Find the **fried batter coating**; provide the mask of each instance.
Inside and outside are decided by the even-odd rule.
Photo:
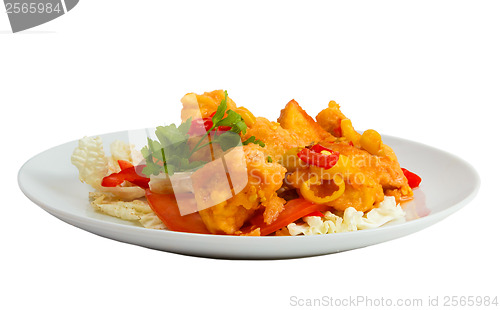
[[[317,124],[325,130],[336,137],[341,137],[342,135],[341,128],[341,124],[340,126],[342,120],[347,118],[340,110],[340,106],[334,101],[329,101],[329,107],[323,110],[316,116]]]
[[[254,125],[248,129],[246,134],[242,138],[243,142],[251,136],[254,136],[265,143],[265,150],[273,159],[279,161],[287,150],[292,148],[307,144],[307,142],[294,133],[282,128],[279,123],[269,121],[268,119],[261,117],[257,117]]]
[[[306,144],[309,144],[331,138],[330,134],[322,128],[319,124],[315,122],[313,118],[306,113],[295,100],[291,100],[281,112],[278,122],[283,128],[296,135]]]
[[[243,162],[237,158],[233,158],[229,156],[237,156],[236,152],[232,151],[225,157],[225,168],[228,173],[220,174],[221,168],[217,163],[208,164],[193,174],[193,186],[200,214],[209,231],[215,234],[235,234],[258,208],[264,208],[265,221],[269,223],[275,220],[283,208],[285,201],[277,196],[276,192],[282,185],[286,170],[282,165],[269,162],[263,148],[253,143],[242,147],[244,154]],[[242,180],[246,180],[242,187]]]
[[[202,95],[198,95],[193,93],[189,93],[184,96],[181,100],[183,107],[181,111],[181,115],[182,123],[186,121],[190,118],[194,119],[210,117],[213,112],[217,110],[217,108],[221,102],[225,98],[225,94],[223,90],[216,90],[211,92],[206,92]],[[232,99],[228,97],[227,102],[227,108],[232,110],[236,110],[236,105]]]
[[[307,139],[300,138],[296,133],[285,129],[277,122],[272,122],[263,117],[256,117],[244,107],[237,107],[234,101],[228,97],[227,102],[228,109],[234,110],[242,116],[248,127],[246,132],[242,137],[242,142],[253,136],[264,143],[267,154],[271,156],[273,160],[279,160],[288,149],[299,146],[308,144]],[[181,100],[183,106],[181,117],[183,122],[191,117],[193,119],[210,117],[212,113],[216,111],[218,106],[225,96],[223,90],[217,90],[199,95],[192,93],[185,95]],[[207,157],[207,153],[199,156]],[[318,126],[319,130],[323,129]]]
[[[366,212],[374,208],[374,205],[384,200],[384,195],[390,195],[395,197],[398,202],[412,196],[412,192],[402,171],[397,160],[395,161],[389,156],[381,156],[373,155],[365,150],[356,147],[346,142],[332,141],[323,141],[320,144],[347,157],[349,162],[348,168],[341,173],[346,185],[344,193],[338,198],[333,201],[325,204],[339,211],[352,207],[359,211]],[[302,166],[296,170],[287,177],[287,183],[298,189],[303,182],[309,179],[312,173],[316,173],[317,168],[306,166]],[[323,181],[322,184],[312,187],[317,196],[323,197],[329,195],[338,189],[333,182]]]

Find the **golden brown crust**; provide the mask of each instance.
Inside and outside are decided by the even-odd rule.
[[[340,111],[340,106],[334,101],[330,101],[329,107],[323,110],[316,116],[317,124],[321,127],[326,131],[336,137],[341,137],[342,133],[340,129],[340,122],[347,117]]]
[[[322,128],[319,124],[315,122],[313,118],[306,113],[295,100],[291,100],[281,112],[278,122],[281,126],[283,128],[297,135],[306,145],[314,142],[318,142],[331,137],[331,135]]]
[[[277,196],[276,192],[282,185],[287,170],[276,162],[271,163],[267,161],[267,157],[262,147],[254,144],[243,146],[243,157],[238,158],[238,153],[234,150],[224,156],[226,168],[222,167],[222,163],[211,162],[195,172],[192,177],[196,200],[200,209],[199,213],[210,232],[218,234],[235,234],[258,208],[264,208],[264,220],[268,223],[273,222],[282,210],[285,201]]]

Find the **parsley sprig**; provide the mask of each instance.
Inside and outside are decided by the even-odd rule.
[[[193,169],[206,163],[201,161],[190,161],[186,154],[189,154],[190,150],[188,143],[189,136],[187,133],[191,125],[191,118],[177,127],[174,123],[167,126],[157,126],[155,133],[158,141],[152,139],[148,137],[146,146],[142,148],[141,152],[145,159],[146,165],[142,172],[147,175],[157,175],[161,172],[165,172],[171,175],[178,171],[185,171]]]
[[[190,119],[178,126],[171,124],[167,126],[158,126],[155,132],[158,142],[148,137],[148,144],[140,151],[146,160],[146,165],[142,172],[147,175],[158,175],[161,171],[171,175],[176,172],[188,171],[197,169],[207,163],[206,161],[190,161],[191,156],[196,152],[203,148],[215,143],[219,144],[222,150],[225,151],[240,145],[246,145],[253,143],[265,147],[264,143],[253,136],[242,142],[239,134],[246,134],[247,126],[240,114],[227,108],[227,103],[228,95],[226,90],[224,99],[221,102],[212,118],[213,125],[199,140],[195,146],[191,149],[188,143],[190,136],[188,132],[191,126],[192,120]],[[218,131],[219,126],[225,126],[232,128],[226,131]]]

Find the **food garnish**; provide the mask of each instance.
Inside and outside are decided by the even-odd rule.
[[[328,169],[332,168],[337,162],[339,158],[340,152],[335,152],[329,149],[318,144],[316,144],[311,147],[302,149],[297,155],[302,161],[308,164],[323,168]]]
[[[198,118],[193,120],[189,119],[177,127],[174,123],[167,126],[157,126],[155,133],[158,141],[148,138],[148,144],[141,151],[147,164],[141,172],[146,175],[157,175],[161,172],[171,175],[176,172],[180,172],[193,170],[207,163],[207,161],[190,161],[191,156],[202,148],[215,144],[219,145],[223,151],[227,150],[242,144],[245,145],[252,143],[257,144],[263,147],[266,146],[253,136],[241,143],[240,133],[245,134],[247,129],[247,125],[240,114],[227,108],[227,92],[226,90],[225,97],[210,118]],[[197,143],[192,149],[187,142],[194,136],[200,136]]]

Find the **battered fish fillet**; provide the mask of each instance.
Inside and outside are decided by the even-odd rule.
[[[209,117],[217,108],[221,102],[225,98],[225,94],[223,90],[217,90],[210,92],[206,92],[202,95],[198,95],[193,93],[189,93],[184,96],[181,100],[183,107],[181,111],[181,117],[183,123],[190,118],[194,119],[201,118]],[[232,99],[228,97],[227,101],[227,105],[228,109],[234,110],[236,109],[236,105]]]
[[[385,195],[395,196],[398,202],[403,198],[412,196],[412,192],[397,161],[393,161],[387,157],[381,157],[369,154],[367,151],[361,150],[344,142],[325,142],[320,143],[320,144],[347,157],[349,164],[347,170],[342,173],[342,177],[345,183],[345,191],[340,197],[326,204],[339,211],[343,211],[348,208],[352,207],[359,211],[366,212],[374,208],[375,204],[383,201]],[[308,166],[304,166],[299,168],[287,177],[287,183],[295,188],[299,189],[301,184],[308,179],[314,171]],[[310,187],[315,192],[316,196],[322,197],[330,195],[339,188],[334,183],[324,179],[321,184]]]
[[[215,162],[208,164],[194,173],[192,178],[195,195],[201,217],[210,232],[216,234],[235,234],[258,208],[264,208],[264,218],[267,223],[273,222],[284,208],[285,200],[277,196],[276,192],[282,185],[286,170],[283,166],[275,162],[269,162],[263,148],[253,143],[239,148],[235,148],[224,156],[224,161],[225,168]],[[243,149],[243,155],[239,154],[237,149]]]
[[[317,122],[323,129],[336,137],[342,137],[341,124],[342,120],[347,118],[340,110],[340,106],[334,101],[330,101],[328,108],[321,111],[316,117]]]
[[[241,114],[248,127],[246,133],[242,137],[242,142],[253,136],[262,141],[265,145],[265,151],[267,155],[271,156],[273,160],[279,161],[287,149],[309,144],[308,139],[301,138],[297,133],[284,129],[279,123],[270,121],[263,117],[254,117],[248,110],[243,107],[237,107],[234,101],[230,97],[227,101],[228,108]],[[224,93],[221,89],[199,95],[192,93],[186,94],[181,100],[183,107],[181,113],[181,117],[183,122],[192,117],[192,119],[210,117],[211,114],[216,111],[220,103],[224,98]],[[329,134],[316,124],[316,130],[321,131],[322,137]]]
[[[313,143],[317,143],[326,139],[333,138],[330,133],[324,130],[319,124],[315,122],[313,118],[306,113],[295,100],[291,100],[281,112],[278,122],[282,128],[298,136],[302,141],[304,146]]]
[[[289,149],[307,144],[307,141],[302,139],[296,134],[285,129],[278,123],[269,121],[268,119],[261,117],[257,117],[255,123],[252,127],[248,128],[247,133],[242,138],[243,142],[251,136],[254,136],[265,143],[265,151],[275,160],[280,161],[284,153]]]
[[[367,212],[374,208],[376,204],[384,200],[385,195],[394,196],[398,202],[410,198],[413,194],[403,173],[392,149],[381,142],[376,154],[372,154],[362,148],[361,135],[354,130],[350,121],[340,110],[339,105],[332,100],[327,108],[320,112],[316,118],[318,123],[326,131],[332,135],[318,142],[323,146],[335,151],[348,158],[349,166],[342,174],[345,185],[345,191],[340,197],[326,204],[339,211],[352,207],[359,211]],[[302,183],[308,179],[314,169],[304,165],[296,170],[287,177],[287,183],[298,189]],[[312,186],[311,189],[320,197],[329,196],[339,188],[332,182],[324,179],[321,184]],[[306,113],[300,108],[300,114]],[[310,119],[305,115],[303,119]]]

